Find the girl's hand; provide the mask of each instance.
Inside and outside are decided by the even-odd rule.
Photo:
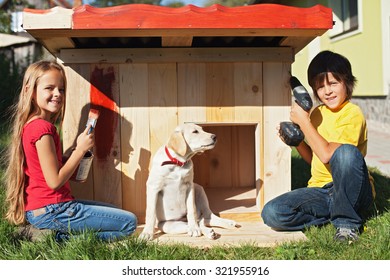
[[[77,137],[77,146],[63,166],[61,167],[58,161],[55,144],[52,136],[48,135],[41,136],[41,139],[36,142],[37,151],[41,168],[47,184],[51,189],[55,190],[63,186],[70,178],[76,169],[84,155],[84,154],[94,146],[94,132],[88,134],[89,126]]]
[[[92,132],[88,134],[88,132],[91,126],[91,124],[90,123],[85,129],[78,137],[77,139],[77,143],[76,150],[79,150],[85,153],[89,150],[94,146],[94,130],[92,130]]]

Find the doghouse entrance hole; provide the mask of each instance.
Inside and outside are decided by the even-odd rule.
[[[217,143],[215,148],[204,153],[193,157],[194,167],[194,181],[203,186],[209,199],[210,207],[214,213],[222,215],[238,213],[250,213],[259,212],[256,203],[257,192],[256,187],[256,135],[257,124],[200,124],[206,132],[214,133],[217,137]]]

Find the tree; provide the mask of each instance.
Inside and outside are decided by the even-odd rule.
[[[11,16],[7,12],[0,10],[0,33],[4,33],[9,34],[11,33]]]
[[[22,79],[22,74],[24,70],[17,64],[13,63],[7,56],[0,52],[0,74],[1,72],[0,79],[1,90],[0,109],[0,118],[4,120],[4,119],[8,119],[7,116],[7,109],[10,105],[14,103],[20,87],[20,83]]]

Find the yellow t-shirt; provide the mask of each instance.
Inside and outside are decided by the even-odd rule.
[[[310,116],[312,123],[320,135],[325,138],[328,142],[332,142],[344,144],[350,144],[355,146],[359,149],[363,156],[365,156],[367,151],[367,130],[365,118],[360,108],[356,105],[346,100],[337,111],[333,110],[333,111],[324,105],[320,105],[314,109]],[[328,183],[333,181],[330,171],[330,166],[321,162],[319,158],[313,153],[311,165],[311,172],[312,176],[308,183],[308,187],[321,187]],[[370,179],[373,190],[373,194],[375,195],[373,180],[370,175]]]

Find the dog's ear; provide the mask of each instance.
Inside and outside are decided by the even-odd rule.
[[[168,142],[168,147],[172,149],[176,153],[179,155],[184,157],[186,155],[187,151],[187,144],[181,131],[174,131],[176,132],[172,133],[170,138]]]

